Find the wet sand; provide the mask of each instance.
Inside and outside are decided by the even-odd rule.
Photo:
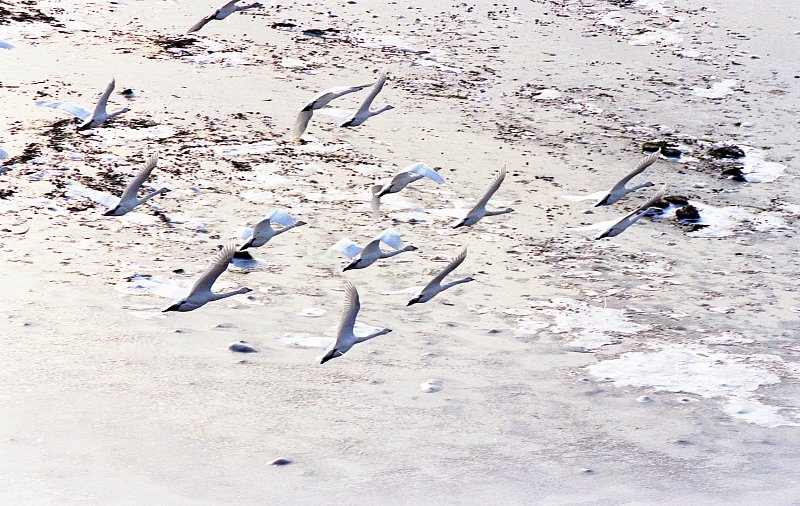
[[[214,7],[196,2],[119,2],[112,11],[88,2],[38,2],[36,7],[0,4],[19,18],[0,27],[0,38],[17,47],[0,51],[0,145],[12,158],[0,163],[0,273],[3,387],[0,392],[0,499],[16,503],[217,504],[221,503],[470,504],[501,501],[514,504],[795,503],[800,492],[798,273],[796,146],[799,84],[795,59],[800,21],[789,5],[664,2],[529,2],[457,4],[313,3],[236,14],[187,38],[183,32]],[[214,289],[251,288],[255,291],[181,314],[160,312],[172,302],[136,280],[136,274],[188,289],[223,242],[277,207],[309,223],[252,252],[261,262],[251,269],[231,266]],[[371,82],[385,68],[390,78],[375,104],[396,106],[355,129],[339,129],[335,118],[316,113],[301,145],[285,142],[298,109],[321,89]],[[103,217],[104,208],[69,191],[70,184],[116,193],[156,148],[161,160],[148,184],[173,190],[123,218]],[[706,227],[680,223],[669,214],[641,220],[617,238],[594,241],[597,224],[622,216],[663,185],[697,205]],[[394,329],[321,366],[317,359],[336,333],[347,279],[360,288],[362,323]],[[327,250],[343,236],[362,243],[389,227],[419,249],[357,271],[339,272],[344,259]],[[567,198],[606,190],[642,157],[644,142],[664,142],[681,156],[661,159],[635,180],[654,182],[607,209]],[[112,76],[118,84],[110,105],[132,110],[100,128],[78,133],[67,113],[33,105],[38,98],[68,100],[90,107]],[[443,185],[422,181],[383,199],[381,221],[369,218],[369,190],[374,181],[417,161],[442,167]],[[454,275],[477,278],[422,305],[406,307],[413,287],[423,285],[465,244],[470,254]],[[510,173],[490,204],[516,210],[455,231],[451,224],[477,201],[504,162]],[[709,153],[720,144],[746,149],[745,161],[718,159]],[[234,354],[226,346],[242,339],[260,353]],[[332,104],[355,110],[362,96],[354,93]],[[425,394],[421,384],[441,379],[442,390]],[[744,182],[722,171],[742,168]],[[268,465],[279,456],[292,461],[286,466]],[[117,93],[130,87],[132,101]]]

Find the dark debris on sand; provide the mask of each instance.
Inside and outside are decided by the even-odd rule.
[[[15,4],[9,8],[0,3],[0,25],[7,25],[13,23],[27,23],[38,22],[45,23],[51,26],[62,28],[65,26],[55,18],[46,14],[35,8],[36,1],[28,1]]]

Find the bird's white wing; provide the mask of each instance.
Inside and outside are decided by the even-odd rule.
[[[345,109],[326,107],[318,110],[318,114],[332,117],[343,120],[348,120],[353,116],[353,112]]]
[[[370,202],[371,215],[373,219],[378,219],[380,216],[380,197],[378,196],[380,192],[383,188],[383,185],[377,184],[371,188],[372,196]]]
[[[156,166],[158,161],[158,152],[154,152],[147,160],[143,168],[129,183],[125,189],[120,200],[125,201],[135,199],[140,188],[150,175]]]
[[[439,184],[444,182],[443,176],[439,175],[436,169],[431,167],[426,164],[422,163],[416,163],[406,168],[406,171],[411,172],[430,179],[434,181]]]
[[[112,79],[103,93],[99,99],[97,104],[94,110],[93,116],[105,116],[107,113],[106,109],[107,103],[114,89],[115,85],[115,79]]]
[[[351,259],[359,255],[363,249],[361,246],[346,238],[343,238],[331,247],[331,249],[340,253]]]
[[[667,186],[665,183],[654,196],[644,202],[639,206],[622,217],[613,224],[607,231],[616,227],[624,226],[623,230],[630,226],[646,214],[646,211],[665,196]]]
[[[203,275],[196,281],[191,290],[191,293],[204,292],[210,292],[214,283],[221,274],[227,269],[228,265],[235,254],[237,249],[236,240],[230,239],[227,243],[216,255],[211,265]]]
[[[396,250],[402,249],[404,245],[400,237],[397,233],[392,230],[387,229],[380,233],[375,239],[386,244],[393,249]]]
[[[387,74],[384,70],[380,75],[369,94],[364,100],[358,110],[357,115],[368,111],[372,103],[382,89],[386,81],[387,77]]]
[[[330,102],[347,94],[359,91],[373,84],[365,84],[367,85],[349,86],[341,86],[332,88],[319,93],[309,104],[314,109],[319,109],[329,104]]]
[[[494,194],[500,187],[506,175],[506,170],[505,164],[493,181],[489,188],[483,196],[476,205],[475,208],[482,207],[486,205]]]
[[[3,40],[0,40],[0,49],[13,49],[15,46]]]
[[[339,325],[337,335],[337,339],[341,337],[353,335],[353,331],[358,313],[360,309],[360,302],[358,292],[354,284],[348,281],[346,285],[344,310]]]
[[[48,107],[65,111],[77,117],[83,121],[88,120],[92,115],[90,112],[75,104],[67,102],[63,102],[51,100],[38,100],[35,105],[42,107]]]
[[[269,219],[273,222],[277,223],[284,227],[292,226],[297,222],[288,212],[279,209],[274,211],[270,214]]]
[[[659,158],[660,150],[659,150],[641,159],[634,169],[617,183],[614,186],[611,191],[613,192],[616,189],[624,187],[630,180],[641,173],[655,162]]]
[[[667,188],[667,184],[663,184],[656,194],[651,197],[651,198],[644,202],[639,206],[637,210],[647,210],[659,201],[665,196]]]
[[[206,16],[199,21],[194,25],[188,29],[186,33],[188,34],[196,32],[203,28],[204,26],[215,18],[217,14],[218,9],[211,14]],[[226,6],[230,4],[230,1]]]
[[[465,260],[467,253],[467,249],[465,246],[462,251],[443,269],[426,285],[423,291],[427,290],[432,287],[440,285],[444,278],[448,275],[460,265]]]
[[[77,183],[72,183],[67,185],[67,195],[74,197],[83,197],[88,198],[106,208],[112,209],[118,205],[121,199],[113,195],[86,187]]]
[[[4,160],[8,158],[9,156],[7,152],[1,149],[0,150],[0,160]]]
[[[299,139],[304,133],[313,115],[313,109],[307,107],[300,111],[298,114],[289,137],[289,139],[293,141]]]

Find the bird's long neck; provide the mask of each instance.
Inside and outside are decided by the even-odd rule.
[[[211,293],[211,297],[210,300],[214,301],[241,294],[248,293],[251,289],[244,287],[235,290],[230,292],[218,293]]]
[[[626,191],[629,192],[635,191],[639,189],[649,187],[654,185],[650,182],[646,182],[638,185],[633,186],[629,188],[626,188]]]
[[[112,118],[121,114],[128,112],[131,109],[127,108],[124,108],[114,112],[107,115],[107,119]]]
[[[160,194],[166,193],[170,190],[166,188],[162,188],[148,194],[140,199],[137,200],[137,206],[156,196]]]
[[[360,343],[366,341],[375,337],[389,333],[392,330],[385,328],[383,328],[378,331],[371,334],[369,334],[365,336],[356,336],[356,343]]]
[[[383,107],[374,111],[367,111],[369,117],[374,116],[375,116],[393,108],[392,107],[391,105],[387,105]]]
[[[392,257],[404,252],[411,251],[414,249],[412,246],[407,246],[403,248],[398,250],[387,252],[381,252],[380,256],[382,257],[380,258],[387,258]]]
[[[514,209],[508,208],[500,210],[492,211],[487,210],[485,214],[485,216],[493,216],[510,213],[514,211],[512,210]]]
[[[441,285],[441,291],[456,285],[469,282],[474,280],[474,279],[470,277],[466,277],[461,279],[460,279]]]

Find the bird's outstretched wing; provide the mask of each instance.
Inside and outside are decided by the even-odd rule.
[[[353,335],[353,332],[357,316],[360,309],[360,301],[358,292],[354,284],[348,281],[346,285],[344,310],[339,325],[337,335],[337,339],[343,336]]]
[[[191,293],[206,292],[210,292],[214,283],[221,274],[227,269],[228,265],[235,254],[237,249],[236,243],[234,239],[230,239],[227,243],[216,255],[210,267],[201,276],[195,283],[191,289]]]
[[[364,100],[358,110],[357,115],[362,114],[367,111],[368,111],[372,103],[382,89],[386,81],[387,77],[387,74],[384,70],[380,75],[374,85],[369,94]]]
[[[426,285],[423,291],[429,290],[432,287],[440,285],[443,280],[465,260],[467,253],[467,249],[465,246],[462,251],[444,268]]]
[[[105,116],[107,113],[106,109],[107,103],[115,87],[115,79],[113,79],[108,85],[106,89],[100,97],[94,110],[93,117],[101,116]]]
[[[129,183],[122,194],[121,200],[124,201],[135,199],[139,190],[143,184],[148,178],[156,166],[158,161],[158,152],[154,152],[147,160],[143,168]]]
[[[617,189],[624,187],[630,180],[641,173],[655,162],[659,158],[660,150],[659,150],[641,159],[633,170],[623,178],[615,184],[611,191],[612,192]]]
[[[69,102],[63,102],[51,100],[37,100],[35,105],[42,107],[48,107],[65,111],[84,121],[88,120],[92,115],[92,113],[77,105]]]
[[[485,207],[488,203],[491,198],[501,185],[506,175],[506,169],[505,164],[492,182],[490,186],[486,192],[481,198],[478,202],[473,209],[474,210],[481,207]]]

